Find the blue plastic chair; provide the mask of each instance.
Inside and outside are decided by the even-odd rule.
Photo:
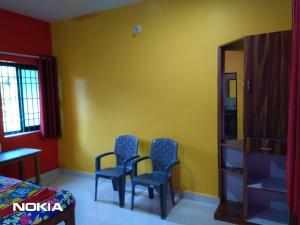
[[[115,143],[114,152],[108,152],[100,155],[96,157],[95,168],[96,168],[95,181],[95,201],[97,200],[98,178],[112,179],[113,188],[116,192],[118,189],[119,197],[119,206],[124,208],[125,196],[125,191],[126,175],[132,175],[132,166],[133,160],[139,157],[137,154],[138,150],[138,143],[139,141],[137,137],[129,135],[118,136]],[[101,168],[101,159],[109,155],[115,155],[116,159],[116,166],[108,168]]]
[[[134,210],[134,204],[135,186],[139,185],[148,187],[149,195],[150,198],[153,199],[153,189],[157,191],[159,195],[161,215],[161,219],[165,219],[167,215],[167,194],[168,182],[170,185],[171,195],[172,199],[172,203],[175,204],[174,198],[174,194],[172,184],[172,167],[180,163],[177,159],[178,145],[174,140],[164,138],[152,140],[150,157],[143,157],[134,161],[133,167],[132,186],[132,190],[131,209]],[[142,161],[148,159],[152,160],[152,166],[153,170],[152,173],[148,173],[137,175],[137,164]]]

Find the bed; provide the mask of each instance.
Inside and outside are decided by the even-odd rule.
[[[48,188],[33,184],[29,182],[21,181],[16,179],[0,176],[0,225],[29,225],[33,224],[46,225],[53,225],[64,221],[66,225],[75,225],[74,209],[75,207],[75,200],[73,196],[70,192],[53,188]],[[19,210],[14,210],[13,203],[18,203],[19,207],[23,206],[25,208],[26,203],[38,203],[46,205],[46,209],[54,209],[54,211],[45,211],[42,209],[38,211],[24,210],[14,207]],[[58,203],[61,208],[57,210]]]

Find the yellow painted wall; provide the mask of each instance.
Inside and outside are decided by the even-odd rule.
[[[52,24],[54,54],[58,59],[58,66],[61,85],[63,124],[63,136],[60,143],[60,163],[62,167],[80,171],[93,171],[95,155],[112,149],[115,137],[120,134],[136,134],[141,140],[140,155],[148,155],[150,139],[158,137],[168,137],[176,139],[180,143],[179,155],[181,164],[177,171],[178,176],[177,185],[184,190],[215,196],[218,192],[217,159],[217,46],[245,35],[290,29],[291,23],[290,0],[149,0],[138,4]],[[144,31],[133,39],[132,31],[135,24],[141,24]]]
[[[227,73],[237,73],[237,92],[236,90],[237,96],[237,123],[238,139],[242,139],[244,137],[243,132],[243,102],[244,88],[243,84],[244,80],[244,52],[242,51],[226,51],[225,54],[225,66],[224,71]]]

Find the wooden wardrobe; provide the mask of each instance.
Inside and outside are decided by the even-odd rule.
[[[287,202],[287,187],[285,179],[288,117],[288,102],[291,52],[291,31],[277,32],[248,36],[224,45],[219,48],[218,109],[219,179],[219,190],[220,204],[215,213],[215,219],[231,222],[237,224],[255,224],[272,225],[289,224],[289,212]],[[227,66],[229,61],[231,70],[237,67],[235,63],[242,67],[242,71],[228,71]],[[243,57],[239,59],[230,60],[230,55],[237,55],[237,53]]]

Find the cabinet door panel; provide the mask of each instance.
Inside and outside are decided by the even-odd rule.
[[[287,130],[288,101],[289,85],[290,50],[291,36],[290,31],[286,31],[284,32],[280,32],[251,36],[245,38],[245,91],[244,130],[246,137],[260,137],[285,138]]]
[[[271,137],[275,137],[284,138],[287,136],[288,116],[288,103],[289,89],[290,73],[291,51],[291,32],[280,32],[275,34],[277,35],[270,36],[270,56],[272,60],[271,63],[270,75],[268,85],[269,96],[268,107],[269,114],[268,119],[268,132]]]
[[[266,136],[267,132],[268,104],[268,92],[267,88],[268,78],[267,74],[269,73],[268,60],[268,42],[264,35],[257,36],[245,37],[245,80],[244,84],[245,104],[244,117],[245,121],[244,122],[245,136],[258,136],[262,137]]]

